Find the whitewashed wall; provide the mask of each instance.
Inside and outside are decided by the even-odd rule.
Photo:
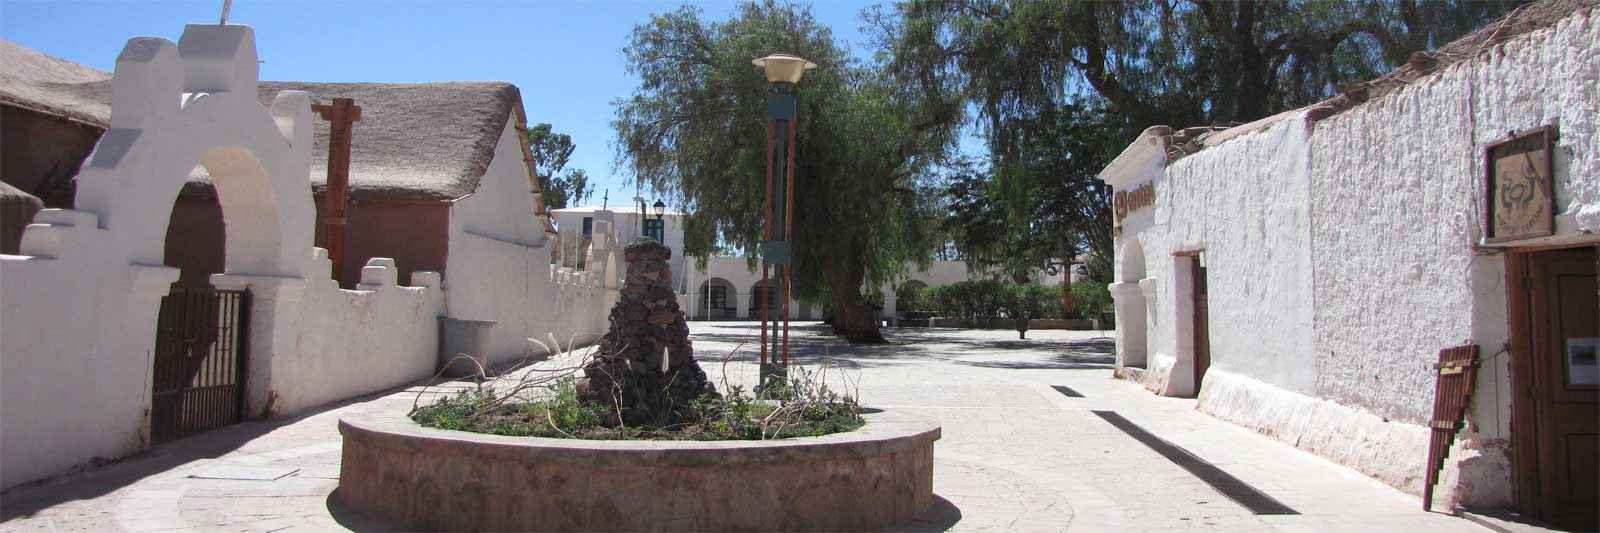
[[[1317,395],[1395,420],[1424,425],[1430,415],[1438,349],[1471,342],[1480,346],[1485,359],[1474,396],[1469,433],[1461,439],[1474,451],[1454,455],[1478,463],[1464,474],[1474,504],[1510,503],[1510,484],[1482,478],[1509,474],[1505,445],[1510,436],[1509,357],[1500,349],[1508,339],[1503,255],[1476,251],[1484,216],[1484,150],[1509,132],[1556,125],[1556,237],[1521,244],[1573,242],[1600,232],[1600,94],[1600,26],[1592,15],[1576,16],[1493,49],[1480,61],[1467,61],[1368,104],[1317,123],[1312,137],[1315,235],[1317,308]]]
[[[605,299],[597,276],[578,274],[569,276],[552,270],[547,239],[534,216],[527,168],[523,163],[514,125],[508,121],[496,148],[495,155],[474,194],[456,204],[451,211],[450,248],[446,264],[445,284],[448,316],[460,319],[496,321],[492,328],[489,358],[494,365],[521,361],[529,354],[528,338],[541,338],[553,333],[563,343],[574,336],[581,343],[591,342],[604,332],[605,324],[596,309]]]
[[[1178,272],[1175,252],[1202,250],[1208,273],[1211,370],[1238,373],[1298,392],[1312,392],[1316,381],[1309,349],[1313,340],[1311,276],[1307,125],[1299,114],[1283,118],[1263,129],[1174,162],[1156,188],[1158,198],[1153,208],[1153,226],[1140,233],[1145,249],[1149,277],[1156,278],[1155,322],[1150,341],[1150,369],[1173,367],[1169,381],[1178,394],[1193,394],[1192,285],[1187,271]]]
[[[270,417],[293,416],[320,405],[411,383],[432,376],[436,370],[439,336],[438,316],[444,311],[438,272],[413,271],[414,288],[397,285],[398,272],[391,258],[372,258],[364,268],[357,290],[342,289],[330,278],[331,266],[325,250],[318,248],[307,270],[306,286],[296,312],[276,326],[293,329],[294,342],[267,358],[256,360],[267,366],[250,368],[253,374],[267,373],[271,406],[266,415]],[[226,276],[220,276],[217,285],[224,286]]]
[[[147,445],[156,312],[178,269],[162,266],[164,237],[173,203],[189,170],[201,163],[214,176],[227,227],[225,272],[240,280],[298,281],[311,250],[313,208],[308,180],[312,119],[307,95],[292,90],[279,94],[268,109],[256,102],[257,66],[253,30],[246,26],[189,25],[178,44],[159,38],[132,38],[119,56],[112,84],[112,123],[79,173],[75,211],[45,210],[25,231],[18,256],[0,256],[0,361],[0,486],[9,487],[98,459],[114,459]],[[283,311],[269,298],[256,307],[260,316],[271,317]],[[281,337],[267,335],[260,348],[270,355]]]
[[[1437,353],[1441,348],[1470,342],[1482,346],[1484,359],[1466,431],[1451,454],[1440,488],[1443,502],[1485,506],[1508,504],[1512,499],[1508,456],[1510,389],[1503,260],[1498,250],[1474,247],[1482,235],[1484,149],[1510,133],[1550,124],[1557,127],[1556,160],[1557,235],[1518,245],[1593,242],[1600,227],[1600,116],[1595,88],[1600,80],[1600,30],[1592,14],[1580,13],[1549,28],[1517,38],[1378,99],[1309,125],[1300,112],[1172,163],[1157,180],[1158,199],[1151,213],[1129,216],[1117,244],[1141,243],[1156,306],[1150,316],[1148,385],[1171,394],[1182,375],[1188,328],[1186,278],[1172,252],[1203,248],[1208,265],[1212,367],[1201,390],[1200,409],[1334,459],[1407,491],[1420,494]],[[1108,167],[1107,181],[1136,187],[1138,164],[1123,162]],[[1150,136],[1140,136],[1124,155],[1139,152]],[[1132,265],[1119,253],[1119,282]]]
[[[528,177],[510,121],[478,192],[452,209],[448,293],[441,294],[438,273],[413,272],[414,287],[399,287],[392,260],[372,259],[356,291],[338,289],[324,252],[312,248],[314,208],[309,180],[312,114],[305,92],[280,92],[267,109],[257,103],[257,60],[253,30],[246,26],[189,25],[179,43],[153,38],[131,39],[119,57],[112,84],[112,125],[80,171],[75,210],[43,210],[24,233],[19,255],[0,257],[0,488],[8,488],[96,461],[124,456],[148,446],[156,313],[178,270],[161,264],[170,212],[185,177],[198,162],[214,177],[226,227],[225,272],[211,277],[218,288],[251,290],[246,413],[250,418],[286,417],[329,402],[401,385],[432,374],[437,358],[440,313],[498,321],[492,349],[502,361],[527,354],[527,337],[552,333],[562,337],[601,330],[606,293],[593,273],[551,272],[541,226],[533,215]]]

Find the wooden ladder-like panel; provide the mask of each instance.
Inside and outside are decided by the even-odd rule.
[[[1435,367],[1438,373],[1435,394],[1435,404],[1430,423],[1431,435],[1428,452],[1423,500],[1423,510],[1430,510],[1435,486],[1450,448],[1463,423],[1465,411],[1470,403],[1470,395],[1475,382],[1479,350],[1475,344],[1441,349],[1439,362]]]

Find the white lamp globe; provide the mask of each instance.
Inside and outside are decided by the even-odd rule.
[[[794,84],[800,81],[805,71],[816,68],[816,64],[794,55],[778,53],[752,60],[752,64],[763,69],[769,83],[785,83]]]

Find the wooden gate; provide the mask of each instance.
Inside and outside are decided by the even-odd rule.
[[[153,377],[151,436],[153,444],[240,422],[243,414],[247,329],[250,300],[249,291],[187,288],[174,288],[163,300],[158,318]]]

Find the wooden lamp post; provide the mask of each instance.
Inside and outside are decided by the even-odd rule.
[[[770,86],[767,108],[767,136],[765,196],[761,253],[763,262],[761,289],[766,295],[761,313],[761,348],[760,387],[765,388],[773,383],[782,384],[787,380],[788,350],[788,304],[792,293],[793,182],[795,159],[796,113],[797,109],[794,88],[806,71],[815,68],[816,64],[794,55],[774,54],[751,61],[754,65],[763,70]]]

